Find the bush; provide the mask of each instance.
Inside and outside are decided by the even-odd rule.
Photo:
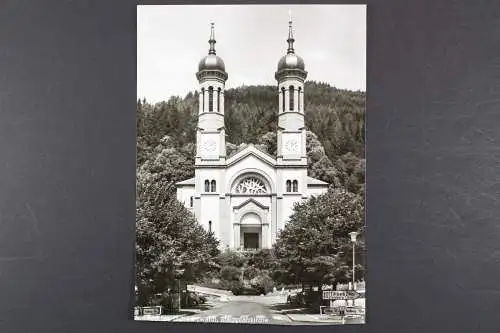
[[[222,280],[231,281],[235,281],[240,279],[241,274],[241,270],[238,268],[234,266],[223,266],[220,271],[220,279]]]
[[[243,266],[246,260],[245,256],[239,252],[228,249],[221,253],[220,253],[217,259],[217,260],[221,267],[226,266],[231,266],[238,267],[238,268]]]
[[[240,281],[222,281],[222,283],[223,289],[230,290],[233,294],[234,295],[238,295],[242,293],[244,289],[244,286],[242,282]]]
[[[250,280],[254,279],[254,278],[258,277],[261,272],[260,270],[255,267],[251,266],[249,267],[247,267],[244,272],[244,278]]]
[[[262,291],[259,293],[266,294],[273,291],[273,289],[275,286],[274,282],[267,272],[261,272],[257,278],[253,280],[252,287]]]
[[[257,252],[253,253],[249,256],[249,260],[248,264],[251,265],[260,270],[266,270],[271,268],[271,266],[275,260],[271,249],[262,249],[258,251]]]

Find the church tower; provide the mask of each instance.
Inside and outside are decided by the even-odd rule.
[[[209,50],[207,55],[200,60],[196,77],[200,85],[198,123],[196,137],[195,178],[193,201],[194,214],[200,224],[209,232],[213,232],[218,239],[225,238],[224,227],[221,223],[221,216],[224,210],[225,168],[226,159],[224,117],[224,93],[225,83],[228,77],[223,60],[216,55],[214,26],[212,22],[209,43]]]
[[[225,65],[222,59],[216,55],[215,44],[214,25],[212,22],[209,44],[210,45],[208,55],[203,58],[200,62],[196,76],[200,85],[199,100],[199,109],[197,135],[196,165],[203,165],[224,164],[226,155],[225,148],[224,107],[224,87],[228,76],[225,70]]]
[[[296,54],[294,48],[294,42],[291,17],[290,16],[287,54],[279,60],[278,67],[275,75],[278,85],[279,106],[278,115],[277,150],[277,161],[278,165],[298,165],[307,166],[306,143],[306,134],[304,118],[304,82],[307,76],[303,59]]]
[[[306,150],[306,133],[304,117],[304,82],[307,76],[303,59],[295,53],[291,14],[290,14],[287,53],[279,60],[275,78],[278,84],[279,107],[278,114],[277,145],[276,173],[277,191],[276,201],[277,215],[276,229],[273,234],[273,243],[281,229],[283,229],[289,217],[293,212],[293,205],[308,197],[307,155]]]

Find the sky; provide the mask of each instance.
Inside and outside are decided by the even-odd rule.
[[[211,21],[215,23],[216,52],[224,61],[228,75],[226,89],[247,85],[277,85],[274,76],[279,59],[286,54],[289,16],[291,12],[293,22],[294,44],[295,52],[304,59],[309,80],[328,83],[340,89],[359,90],[366,91],[366,5],[167,5],[159,6],[146,5],[137,7],[137,98],[145,98],[152,103],[167,100],[172,96],[185,96],[188,92],[198,90],[198,83],[195,75],[200,60],[208,53]]]

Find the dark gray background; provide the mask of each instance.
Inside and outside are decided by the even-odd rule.
[[[136,12],[135,1],[3,1],[0,5],[0,332],[156,332],[193,330],[195,325],[133,322],[130,318],[133,278],[135,199]],[[465,332],[500,332],[500,183],[500,109],[500,28],[497,1],[397,1],[371,1],[368,10],[367,222],[369,227],[368,325],[336,327],[335,332]],[[202,331],[243,331],[244,325],[197,325]],[[247,329],[257,332],[284,329],[258,326]],[[289,331],[302,332],[302,327],[289,327]]]

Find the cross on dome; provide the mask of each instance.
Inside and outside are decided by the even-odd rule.
[[[211,31],[209,43],[210,45],[209,54],[216,54],[215,47],[216,40],[215,39],[214,28],[214,24],[215,23],[211,22]]]

